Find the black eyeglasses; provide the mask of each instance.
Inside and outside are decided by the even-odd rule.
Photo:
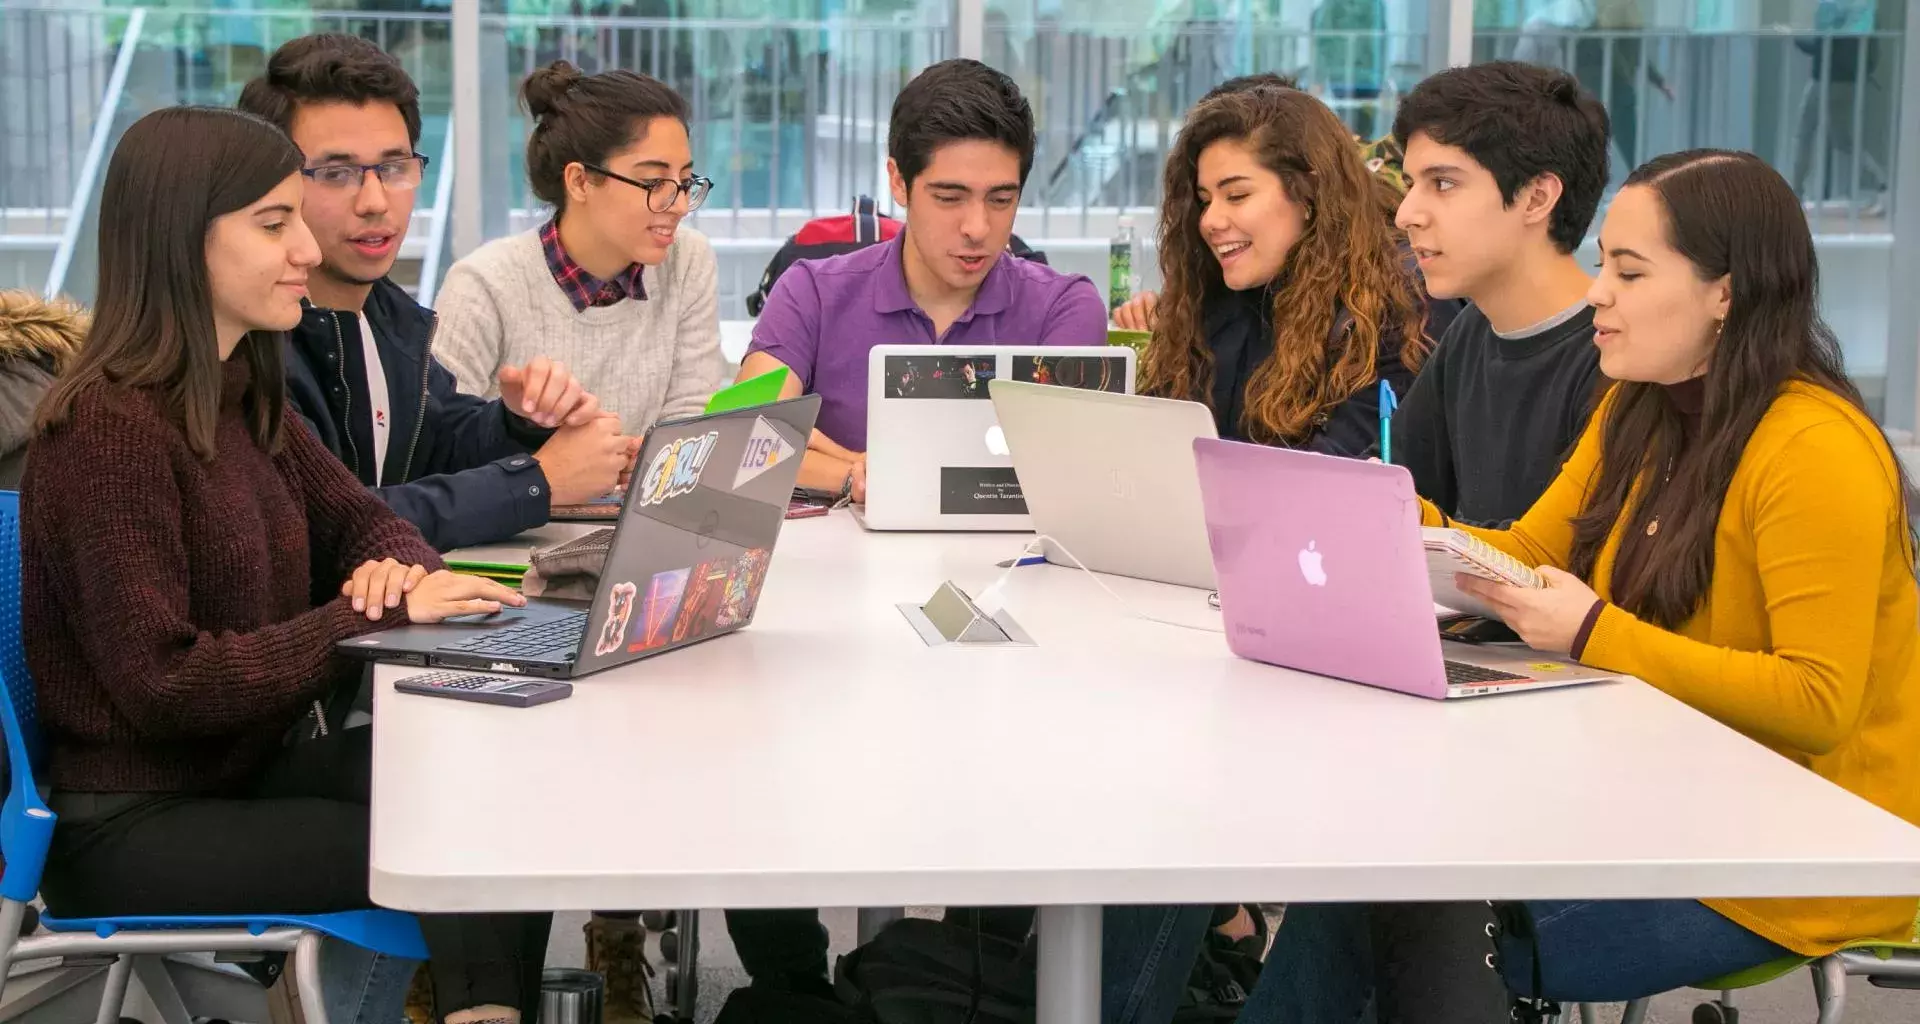
[[[428,157],[416,153],[410,157],[387,160],[374,164],[341,163],[301,169],[301,173],[316,184],[332,190],[344,192],[358,192],[369,172],[375,173],[384,189],[395,191],[412,190],[420,184],[429,161]]]
[[[648,193],[648,206],[653,212],[664,213],[671,209],[681,194],[687,197],[687,211],[691,212],[701,207],[714,185],[710,178],[697,176],[678,181],[668,178],[633,179],[593,164],[582,164],[584,169],[640,189]]]

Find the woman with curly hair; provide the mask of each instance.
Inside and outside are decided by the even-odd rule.
[[[1379,380],[1386,379],[1398,395],[1409,387],[1429,347],[1422,290],[1394,231],[1380,214],[1374,181],[1340,120],[1316,98],[1293,88],[1262,85],[1205,99],[1190,112],[1167,162],[1158,246],[1164,286],[1155,309],[1154,336],[1145,353],[1138,387],[1142,393],[1203,402],[1213,410],[1221,436],[1351,457],[1364,454],[1378,441]]]

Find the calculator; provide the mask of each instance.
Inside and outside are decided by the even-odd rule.
[[[396,691],[515,707],[528,707],[560,700],[571,695],[572,685],[568,682],[470,674],[457,672],[441,672],[411,676],[395,682]]]

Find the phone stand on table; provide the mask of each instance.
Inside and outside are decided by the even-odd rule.
[[[944,581],[925,604],[903,603],[896,606],[929,646],[957,645],[972,646],[1035,646],[1034,642],[1004,609],[992,614],[985,612],[954,583]]]

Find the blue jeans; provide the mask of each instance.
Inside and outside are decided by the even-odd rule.
[[[1102,1024],[1163,1024],[1172,1018],[1203,945],[1214,908],[1208,905],[1107,906],[1103,914],[1102,967]]]
[[[377,953],[349,943],[329,938],[323,941],[321,949],[321,973],[324,1003],[330,1024],[397,1024],[404,1018],[404,1006],[411,979],[420,962]]]
[[[1240,1018],[1243,1024],[1339,1024],[1411,1021],[1471,1024],[1505,1019],[1512,993],[1532,994],[1533,943],[1500,930],[1486,903],[1289,905],[1256,988]],[[1540,952],[1543,996],[1564,1002],[1619,1002],[1663,992],[1790,954],[1694,901],[1527,902]],[[1500,974],[1489,969],[1487,956],[1497,948]]]
[[[1531,901],[1524,905],[1532,920],[1535,942],[1502,932],[1497,939],[1501,972],[1515,993],[1544,996],[1562,1002],[1620,1002],[1646,997],[1795,955],[1694,900],[1644,900],[1640,901]],[[1540,993],[1533,992],[1534,945],[1539,949]]]

